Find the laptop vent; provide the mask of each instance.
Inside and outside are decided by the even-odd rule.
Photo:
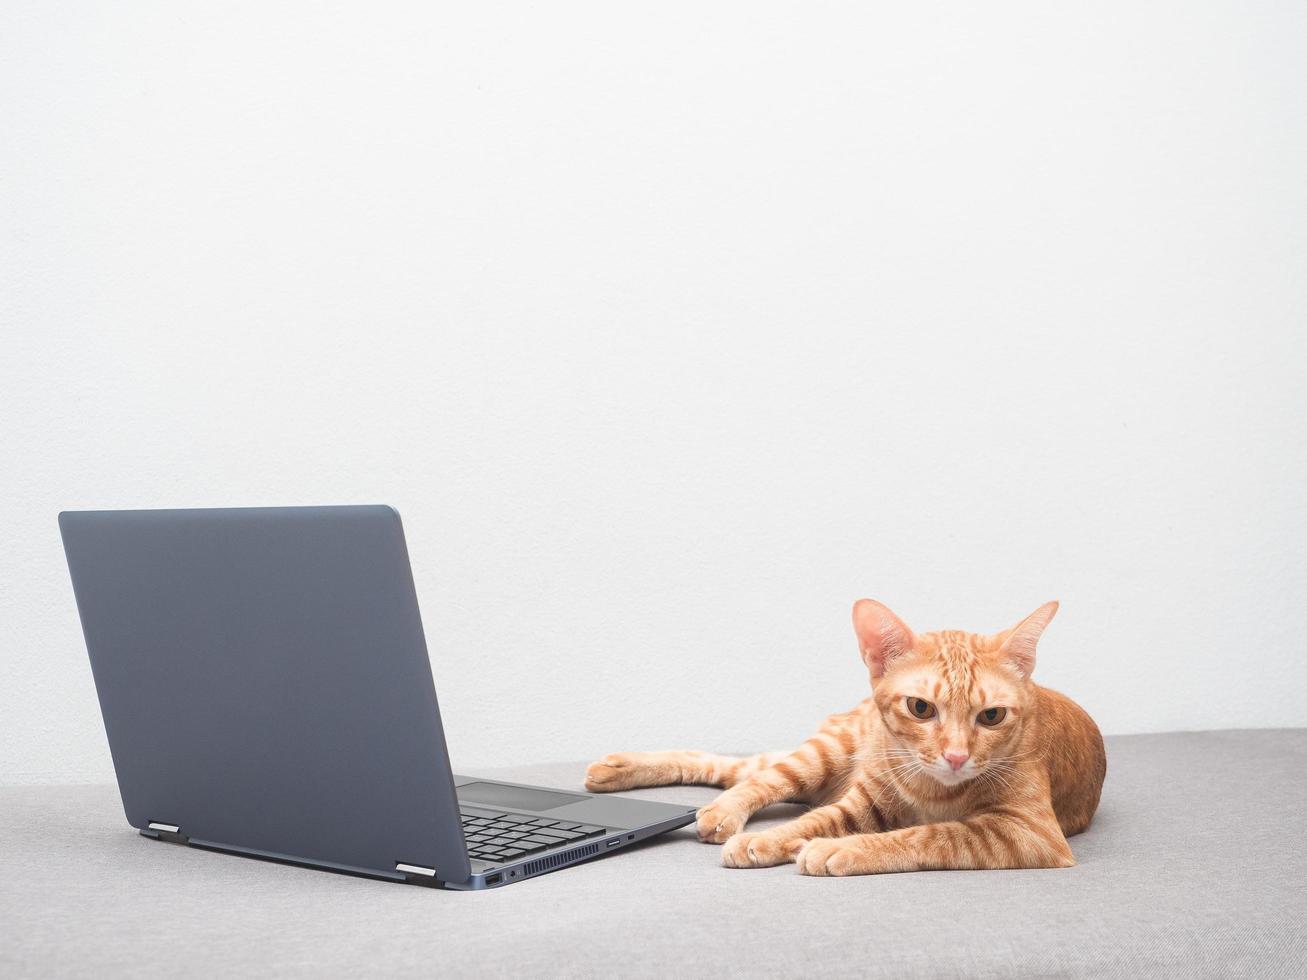
[[[548,856],[528,863],[522,868],[526,877],[554,869],[566,864],[593,856],[598,853],[600,847],[596,844],[589,844],[571,851]]]

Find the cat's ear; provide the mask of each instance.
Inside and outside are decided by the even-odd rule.
[[[889,608],[874,600],[861,598],[853,606],[853,623],[863,660],[869,669],[873,679],[880,677],[895,658],[911,650],[915,640],[913,633]]]
[[[1041,606],[1011,629],[1000,635],[1001,641],[999,652],[1000,660],[1010,663],[1025,677],[1031,677],[1035,663],[1037,642],[1059,608],[1058,601],[1051,601]]]

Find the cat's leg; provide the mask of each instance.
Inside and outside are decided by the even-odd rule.
[[[823,791],[845,777],[851,765],[856,743],[848,732],[823,730],[792,753],[736,783],[698,813],[697,830],[701,840],[712,843],[723,843],[740,831],[751,816],[767,806],[784,801],[808,801],[818,798]]]
[[[929,870],[951,870],[1073,867],[1075,860],[1050,806],[1046,812],[1027,813],[1013,807],[963,820],[917,826],[880,833],[810,840],[795,858],[800,874],[834,876]]]
[[[664,751],[616,753],[606,756],[589,765],[584,786],[592,792],[610,792],[642,787],[684,784],[730,787],[763,768],[786,757],[784,752],[764,753],[746,757],[719,755],[696,751]]]
[[[881,830],[881,820],[866,789],[858,783],[833,803],[813,809],[794,820],[762,832],[734,834],[723,846],[722,861],[724,866],[733,868],[768,867],[793,861],[810,839],[837,837]]]

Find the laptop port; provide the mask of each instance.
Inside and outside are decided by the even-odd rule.
[[[502,873],[497,873],[487,876],[486,881],[487,886],[491,886],[499,884],[502,880]]]
[[[622,840],[619,838],[615,838],[607,841],[606,846],[611,848],[620,844]]]

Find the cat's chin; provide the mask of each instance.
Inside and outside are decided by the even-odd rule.
[[[942,785],[949,787],[955,787],[970,782],[979,775],[979,770],[974,769],[964,772],[949,770],[944,770],[932,767],[928,771],[929,775]]]

